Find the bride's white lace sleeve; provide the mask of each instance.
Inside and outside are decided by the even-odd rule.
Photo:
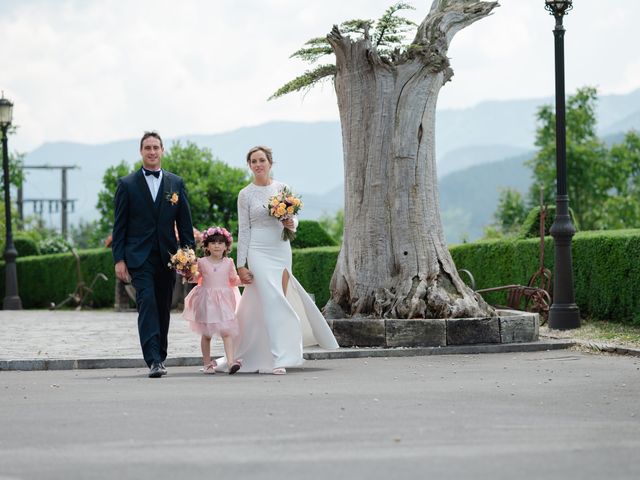
[[[246,267],[248,247],[250,240],[251,231],[249,209],[249,199],[244,190],[239,193],[237,205],[238,213],[238,223],[239,227],[238,240],[237,263],[238,268],[242,267]]]

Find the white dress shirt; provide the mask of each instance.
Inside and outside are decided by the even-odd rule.
[[[143,172],[153,200],[155,202],[161,182],[163,177],[163,172],[160,168],[160,174],[158,178],[153,175],[146,175],[144,171]]]

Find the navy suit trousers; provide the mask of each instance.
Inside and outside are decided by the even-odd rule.
[[[174,271],[169,269],[162,261],[159,252],[154,249],[140,267],[128,269],[132,279],[132,283],[136,291],[136,300],[138,312],[138,331],[144,359],[149,367],[153,363],[164,362],[167,356],[167,341],[169,326],[172,295],[176,277]]]

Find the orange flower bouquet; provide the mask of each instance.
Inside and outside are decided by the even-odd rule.
[[[176,272],[183,277],[182,281],[184,284],[187,279],[195,279],[199,274],[197,264],[197,257],[193,249],[188,247],[183,247],[170,257],[170,261],[168,264],[169,268],[176,270]]]
[[[303,204],[300,198],[292,193],[289,189],[285,188],[274,196],[270,197],[268,205],[266,207],[268,210],[270,215],[281,221],[283,221],[293,217],[302,209]],[[282,235],[282,239],[292,241],[295,239],[295,232],[286,228],[284,228]]]

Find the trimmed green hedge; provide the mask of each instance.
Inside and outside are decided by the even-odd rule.
[[[313,293],[315,296],[315,303],[321,308],[326,304],[330,296],[329,288],[330,282],[337,260],[340,248],[335,246],[333,247],[322,247],[302,249],[294,249],[292,257],[293,269],[293,273],[308,293]]]
[[[578,232],[573,239],[573,258],[575,297],[582,316],[621,322],[640,323],[640,296],[637,289],[640,284],[640,229],[627,230]],[[527,284],[531,275],[538,269],[539,239],[503,241],[485,241],[453,246],[450,250],[457,268],[471,270],[476,280],[478,289],[511,284]],[[545,266],[553,271],[553,241],[551,237],[545,237]],[[493,294],[484,296],[489,302],[504,303],[504,295]]]
[[[329,246],[335,246],[336,242],[322,227],[317,221],[307,220],[300,220],[297,230],[295,238],[291,244],[294,249]]]
[[[13,237],[14,246],[17,251],[19,256],[25,256],[39,255],[40,251],[38,246],[38,242],[30,235],[21,232],[17,232]]]
[[[640,283],[640,229],[605,232],[580,232],[575,235],[573,243],[574,276],[576,300],[583,316],[622,322],[640,323],[640,295],[637,290]],[[538,268],[539,242],[536,238],[516,240],[492,240],[452,246],[450,250],[458,269],[466,268],[472,272],[480,289],[511,284],[526,284],[531,276]],[[17,260],[20,295],[25,308],[42,308],[65,299],[77,286],[75,259],[70,253],[21,258]],[[317,306],[323,307],[329,297],[329,283],[340,251],[340,247],[319,247],[293,250],[293,273],[309,293],[315,294]],[[98,280],[95,286],[94,305],[98,307],[111,307],[114,302],[114,274],[111,252],[108,248],[80,251],[84,281],[90,283],[97,272],[106,273],[109,282]],[[551,237],[545,237],[545,267],[553,269],[553,241]],[[486,295],[488,302],[504,303],[504,294]],[[0,275],[0,292],[4,292],[4,271]]]
[[[16,264],[17,268],[19,293],[24,308],[48,308],[51,303],[59,303],[76,290],[78,280],[76,262],[71,252],[27,257],[19,257]],[[109,281],[97,280],[94,286],[93,303],[95,307],[110,307],[114,305],[115,287],[115,276],[111,250],[103,248],[79,251],[83,280],[88,287],[98,272],[104,273]],[[0,291],[4,292],[5,285],[4,264],[2,264],[2,272],[0,276]]]

